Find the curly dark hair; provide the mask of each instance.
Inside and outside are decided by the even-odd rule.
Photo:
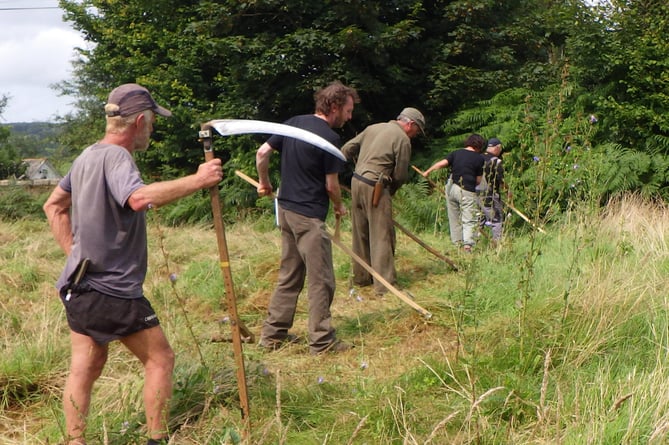
[[[474,148],[479,152],[482,152],[485,147],[487,142],[481,135],[477,134],[471,134],[464,142],[464,146],[466,147],[470,146]]]
[[[338,81],[335,81],[318,91],[314,94],[315,108],[316,113],[320,113],[326,116],[330,114],[333,105],[340,107],[343,107],[346,103],[349,96],[353,98],[354,103],[359,103],[360,101],[359,95],[355,89],[347,86]]]

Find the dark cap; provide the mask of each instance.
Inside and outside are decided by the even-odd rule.
[[[492,138],[488,140],[488,142],[487,146],[489,147],[493,147],[502,144],[500,140],[497,138]]]
[[[124,84],[114,89],[109,95],[105,111],[106,115],[111,117],[116,116],[125,117],[146,110],[151,110],[160,115],[165,117],[169,117],[173,114],[168,110],[158,105],[147,89],[137,84],[131,83]]]
[[[404,108],[400,114],[400,116],[403,116],[415,122],[421,131],[422,134],[425,134],[424,127],[425,129],[425,119],[422,113],[418,109],[410,107],[406,107],[408,108]]]

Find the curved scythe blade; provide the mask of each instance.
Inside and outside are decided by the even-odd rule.
[[[275,134],[302,140],[319,148],[335,156],[346,163],[346,159],[339,149],[323,138],[309,131],[289,125],[257,120],[231,119],[211,120],[206,124],[214,128],[220,134],[224,136],[242,134],[258,133],[263,134]]]

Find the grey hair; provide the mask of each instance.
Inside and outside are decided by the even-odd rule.
[[[106,116],[106,133],[114,134],[118,134],[122,133],[133,124],[139,114],[144,114],[145,118],[150,120],[154,113],[152,110],[144,110],[124,117],[120,116]],[[118,105],[114,104],[105,104],[105,113],[108,113],[118,111]]]

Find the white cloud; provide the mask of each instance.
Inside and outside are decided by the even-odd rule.
[[[82,36],[67,23],[62,22],[62,11],[58,9],[51,10],[34,10],[12,11],[0,10],[0,79],[0,95],[10,96],[9,102],[2,115],[2,122],[24,122],[52,120],[56,114],[63,114],[71,110],[72,98],[58,96],[58,92],[51,88],[52,84],[71,78],[71,62],[75,56],[74,48],[86,46]],[[20,2],[21,6],[28,7],[30,2]],[[1,6],[8,6],[5,1]],[[55,6],[55,0],[50,6]]]

